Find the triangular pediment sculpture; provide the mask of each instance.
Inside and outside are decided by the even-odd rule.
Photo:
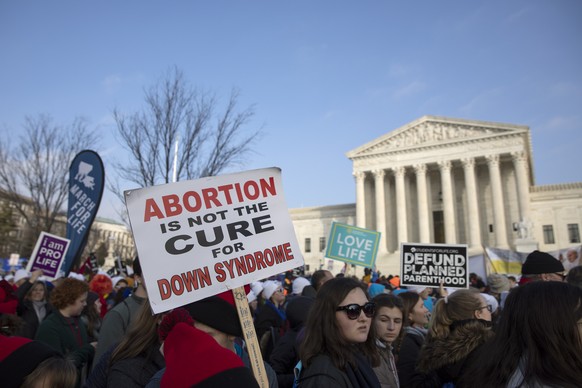
[[[353,150],[347,153],[348,158],[352,158],[366,155],[389,152],[409,148],[414,148],[468,140],[480,139],[526,131],[528,127],[509,124],[504,124],[471,120],[454,119],[434,116],[423,116],[423,117]]]

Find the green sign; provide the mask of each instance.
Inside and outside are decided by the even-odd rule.
[[[380,232],[365,229],[349,225],[333,222],[332,224],[325,257],[332,259],[341,261],[370,268],[374,266],[380,240]]]

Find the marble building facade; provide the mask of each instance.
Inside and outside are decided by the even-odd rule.
[[[325,242],[332,220],[379,231],[383,234],[376,266],[385,273],[399,273],[399,247],[401,242],[468,244],[470,256],[482,253],[484,246],[521,251],[560,249],[580,243],[579,229],[582,222],[582,183],[536,186],[534,178],[531,133],[527,126],[429,116],[423,117],[347,153],[347,157],[352,161],[356,196],[356,204],[290,210],[298,239],[311,270],[333,265],[324,259]]]

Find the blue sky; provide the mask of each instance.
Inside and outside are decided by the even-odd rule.
[[[536,185],[582,181],[580,152],[582,140],[582,2],[574,0],[482,1],[216,1],[4,1],[0,3],[0,134],[10,138],[21,132],[25,116],[48,113],[59,123],[67,123],[82,115],[104,137],[99,149],[109,176],[108,163],[124,152],[111,136],[115,129],[111,115],[113,107],[129,113],[143,106],[143,89],[153,84],[173,65],[181,69],[193,85],[209,89],[226,98],[232,88],[239,88],[241,106],[255,105],[256,114],[249,129],[261,128],[263,135],[244,169],[281,166],[288,207],[299,207],[351,203],[355,201],[355,186],[346,152],[425,115],[431,115],[528,125],[532,132]],[[121,205],[107,194],[98,215],[113,218],[112,207]]]

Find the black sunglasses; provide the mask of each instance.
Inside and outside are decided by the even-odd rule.
[[[356,320],[360,316],[362,309],[366,317],[371,318],[374,316],[375,310],[375,302],[367,302],[362,306],[355,304],[351,304],[344,306],[339,306],[335,311],[346,311],[347,317],[351,320]]]

